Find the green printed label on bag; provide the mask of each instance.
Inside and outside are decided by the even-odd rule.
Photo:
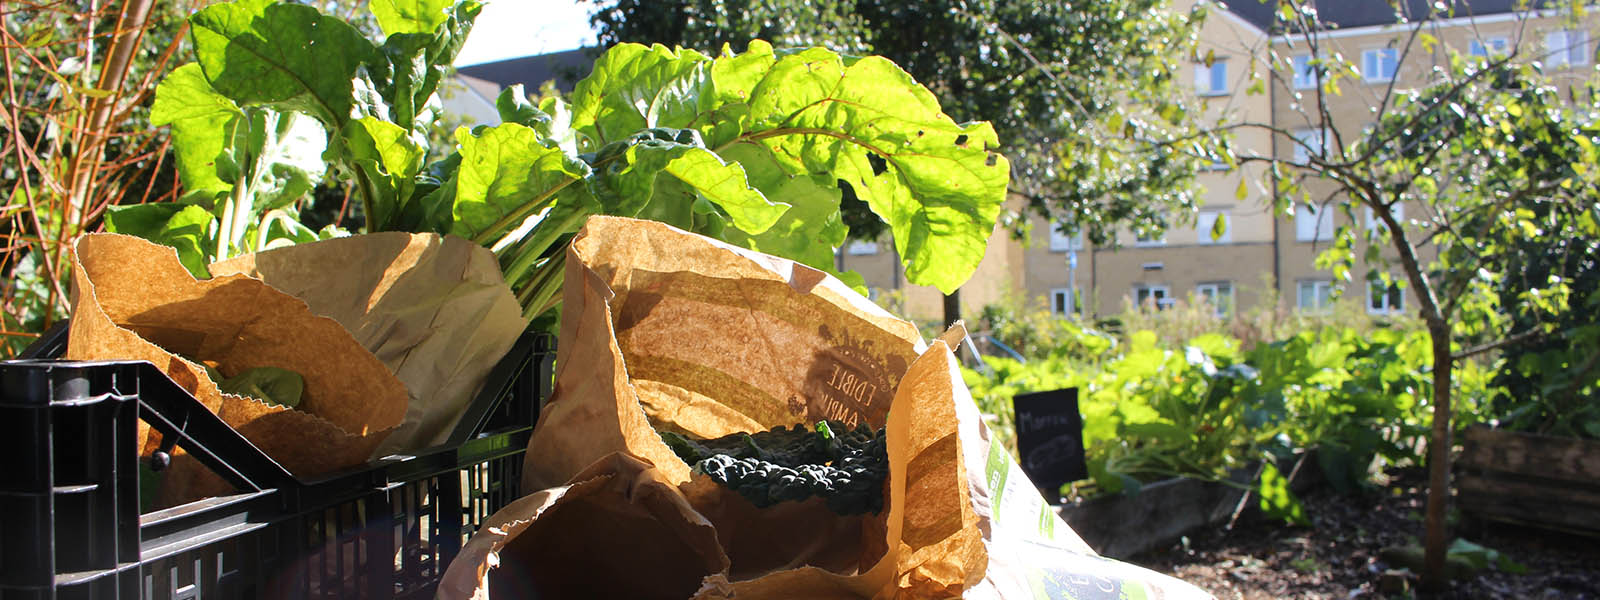
[[[1049,539],[1053,540],[1055,537],[1055,524],[1057,520],[1052,506],[1047,503],[1042,505],[1039,517],[1039,533],[1045,539]]]
[[[986,466],[986,478],[991,494],[991,506],[992,518],[997,524],[1000,520],[1002,497],[1010,470],[1010,457],[1000,443],[991,443]]]

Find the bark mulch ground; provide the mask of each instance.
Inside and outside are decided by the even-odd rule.
[[[1491,568],[1454,582],[1448,591],[1427,594],[1417,590],[1417,578],[1409,571],[1386,563],[1379,555],[1383,548],[1403,545],[1421,538],[1425,475],[1418,469],[1391,471],[1389,484],[1366,494],[1342,495],[1324,486],[1305,493],[1302,499],[1312,526],[1291,526],[1248,513],[1230,528],[1220,527],[1195,533],[1169,547],[1131,558],[1131,562],[1184,579],[1213,593],[1219,600],[1244,599],[1334,598],[1339,599],[1368,598],[1551,598],[1600,600],[1600,540],[1516,525],[1470,524],[1457,528],[1460,536],[1504,554],[1527,569],[1521,575]]]

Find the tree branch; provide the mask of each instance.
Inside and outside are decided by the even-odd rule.
[[[1457,361],[1500,348],[1533,340],[1543,336],[1543,332],[1538,329],[1531,329],[1493,342],[1489,342],[1468,348],[1456,353],[1452,354],[1451,359]]]

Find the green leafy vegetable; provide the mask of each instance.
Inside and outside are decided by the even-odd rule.
[[[830,510],[842,515],[877,513],[882,511],[888,466],[884,434],[863,424],[851,431],[843,423],[821,421],[812,430],[800,425],[751,434],[738,433],[710,440],[695,441],[671,432],[661,432],[662,438],[679,457],[720,485],[735,491],[756,506],[764,508],[784,501],[800,501],[815,496],[824,497]]]
[[[429,164],[426,132],[437,117],[437,88],[482,7],[474,0],[377,0],[370,7],[388,37],[376,46],[346,23],[310,7],[263,0],[239,0],[206,8],[192,17],[199,67],[184,66],[163,82],[158,101],[159,122],[173,124],[184,184],[218,219],[200,262],[242,251],[318,237],[291,225],[295,201],[335,162],[360,194],[368,232],[395,229],[460,234],[493,249],[530,318],[557,306],[563,256],[558,248],[590,215],[603,214],[653,219],[833,272],[833,252],[848,234],[839,212],[847,188],[890,226],[910,282],[954,290],[976,269],[1006,193],[1010,164],[995,151],[995,131],[985,123],[957,124],[942,112],[933,95],[887,59],[847,57],[822,48],[781,52],[762,42],[714,57],[690,51],[623,43],[607,51],[574,90],[570,107],[557,98],[532,104],[516,85],[495,102],[503,124],[456,131],[456,150]],[[179,233],[147,225],[139,234],[192,247]],[[160,223],[167,213],[150,212],[142,222]],[[313,133],[302,124],[313,120],[323,127]]]
[[[217,380],[219,389],[225,393],[242,396],[247,396],[264,402],[289,408],[296,408],[300,405],[304,390],[304,379],[300,374],[290,370],[276,367],[265,366],[247,369],[232,377]]]

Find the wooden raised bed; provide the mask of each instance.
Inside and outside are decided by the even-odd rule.
[[[1185,478],[1175,478],[1144,485],[1138,493],[1109,495],[1058,507],[1058,513],[1069,526],[1101,555],[1116,558],[1126,558],[1161,547],[1195,530],[1228,522],[1243,511],[1256,509],[1257,495],[1239,487],[1216,482]],[[1289,475],[1291,491],[1302,492],[1318,479],[1316,459],[1280,461],[1280,470]],[[1231,470],[1229,480],[1239,486],[1252,487],[1260,472],[1260,466]]]
[[[1458,505],[1463,512],[1481,519],[1535,526],[1600,537],[1600,441],[1547,436],[1479,427],[1468,428],[1463,438],[1464,452],[1457,462]]]

